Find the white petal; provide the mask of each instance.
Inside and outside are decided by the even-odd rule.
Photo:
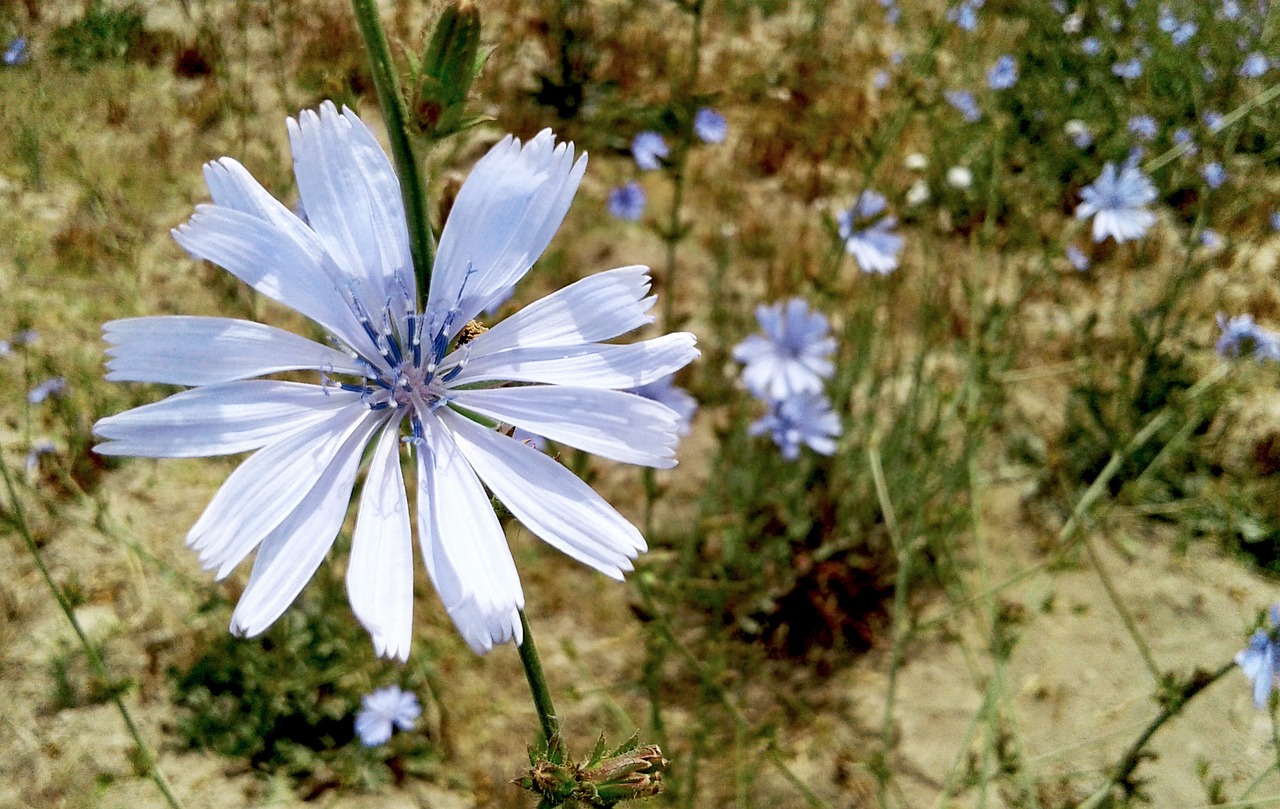
[[[412,538],[407,498],[400,462],[400,418],[392,418],[382,429],[382,435],[373,454],[362,494],[352,542],[347,578],[347,590],[354,614],[372,635],[375,648],[379,655],[407,661],[412,637],[413,593]]]
[[[379,420],[370,416],[357,423],[358,427],[347,438],[334,460],[313,479],[314,484],[296,508],[263,540],[256,556],[248,584],[232,616],[231,631],[236,634],[251,637],[267,629],[295,599],[302,588],[311,578],[331,546],[345,518],[363,450]]]
[[[362,438],[354,452],[357,460],[370,431],[384,416],[360,407],[335,413],[331,418],[264,448],[241,464],[225,481],[188,534],[186,541],[198,554],[206,569],[217,568],[217,578],[224,578],[250,552],[270,534],[286,524],[320,481],[349,460],[351,442]]]
[[[408,238],[398,182],[386,156],[355,113],[339,114],[332,102],[325,101],[318,114],[308,109],[287,122],[299,191],[310,223],[328,253],[358,286],[357,296],[369,306],[380,308],[390,300],[402,301],[411,289],[412,270],[408,252]],[[398,272],[408,286],[401,288],[396,282]]]
[[[675,451],[678,441],[679,415],[661,403],[627,392],[587,388],[556,386],[527,386],[457,391],[453,401],[457,406],[582,450],[620,461],[662,468],[676,466]]]
[[[640,532],[588,486],[560,464],[537,450],[444,408],[439,414],[469,462],[495,496],[533,533],[567,555],[620,581],[624,572],[632,569],[631,560],[647,548]]]
[[[171,232],[175,241],[195,257],[213,262],[247,283],[262,294],[307,316],[344,341],[367,359],[375,359],[380,355],[348,305],[350,280],[334,263],[314,236],[304,239],[295,229],[285,230],[253,215],[226,208],[201,204],[189,221]]]
[[[419,494],[418,513],[421,548],[428,572],[449,614],[469,646],[480,655],[513,638],[522,641],[518,610],[523,608],[523,592],[501,525],[474,470],[447,432],[437,429],[418,449]]]
[[[494,354],[470,353],[461,371],[449,384],[456,387],[476,382],[500,380],[620,389],[639,387],[669,375],[682,368],[700,354],[695,347],[696,338],[691,333],[676,333],[638,343],[626,345],[588,344],[580,346],[517,348]]]
[[[182,316],[161,316],[133,318],[108,322],[104,327],[104,338],[109,344],[106,380],[148,382],[184,385],[204,385],[243,379],[289,370],[312,369],[331,373],[362,374],[364,366],[343,352],[286,331],[254,322],[227,318]]]
[[[575,162],[572,144],[556,143],[551,130],[544,130],[522,146],[509,135],[479,160],[460,190],[441,235],[432,276],[427,316],[430,323],[457,305],[459,312],[458,329],[488,305],[491,298],[515,284],[546,248],[565,215],[586,169],[586,155]]]
[[[655,318],[647,313],[656,299],[647,295],[649,288],[648,268],[636,265],[598,273],[591,275],[534,302],[477,336],[468,344],[473,355],[485,354],[520,347],[570,346],[607,340],[652,322]]]
[[[98,454],[180,458],[232,454],[254,450],[332,417],[336,411],[359,403],[361,395],[339,389],[326,389],[316,385],[270,380],[249,380],[201,387],[181,392],[158,402],[132,409],[101,420],[94,425],[94,432],[108,441],[93,448]]]

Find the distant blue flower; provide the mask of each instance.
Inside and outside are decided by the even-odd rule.
[[[1215,133],[1222,128],[1225,118],[1220,112],[1210,110],[1203,115],[1203,121],[1206,128]]]
[[[1149,141],[1155,138],[1158,133],[1158,126],[1154,118],[1148,115],[1138,115],[1130,118],[1128,122],[1128,131],[1141,140],[1145,141]]]
[[[1229,20],[1235,20],[1240,16],[1241,10],[1237,0],[1223,0],[1222,6],[1220,12],[1223,18]]]
[[[963,119],[971,124],[981,119],[982,113],[972,93],[965,90],[949,90],[944,92],[944,97],[947,102],[960,113]]]
[[[633,156],[636,163],[641,170],[654,170],[660,168],[662,159],[666,158],[669,154],[669,148],[664,139],[659,133],[651,131],[645,131],[636,135],[631,146]]]
[[[1072,141],[1075,146],[1080,149],[1086,149],[1092,145],[1094,141],[1093,135],[1086,123],[1078,119],[1071,119],[1064,124],[1064,131]]]
[[[1141,60],[1135,57],[1125,61],[1115,63],[1112,68],[1112,72],[1117,76],[1123,79],[1130,80],[1137,79],[1142,75],[1143,69]]]
[[[1253,700],[1257,708],[1262,709],[1267,705],[1272,691],[1275,687],[1277,669],[1280,662],[1280,648],[1273,636],[1278,623],[1280,625],[1280,605],[1273,605],[1268,612],[1268,619],[1270,630],[1260,628],[1255,631],[1250,640],[1248,647],[1235,655],[1235,662],[1242,670],[1252,685]]]
[[[1197,33],[1198,29],[1197,25],[1190,20],[1179,25],[1171,34],[1171,40],[1175,46],[1180,47],[1185,44]]]
[[[40,457],[44,455],[56,452],[56,446],[52,441],[46,440],[37,443],[31,447],[24,460],[24,469],[29,477],[35,474],[38,470]]]
[[[30,60],[30,52],[28,48],[28,39],[24,36],[19,36],[12,40],[5,49],[2,57],[3,63],[7,66],[15,66],[24,64]]]
[[[723,143],[727,135],[727,122],[724,116],[710,107],[701,107],[696,111],[693,124],[695,134],[705,143],[716,144]]]
[[[1270,69],[1270,63],[1266,56],[1259,52],[1255,51],[1247,55],[1238,71],[1239,75],[1246,78],[1256,78],[1265,74]]]
[[[832,455],[836,448],[835,438],[841,434],[840,422],[823,393],[811,393],[795,394],[783,400],[771,403],[767,414],[748,427],[749,435],[756,436],[768,433],[779,448],[784,459],[791,461],[797,460],[802,445],[806,445],[819,454]]]
[[[733,359],[744,364],[743,381],[751,394],[768,401],[781,400],[796,394],[821,393],[824,379],[832,375],[835,367],[829,357],[836,348],[835,338],[828,335],[829,325],[827,318],[820,312],[810,311],[804,299],[796,297],[770,306],[761,305],[756,308],[757,321],[764,333],[749,336],[733,349]]]
[[[966,31],[973,31],[977,26],[977,12],[984,4],[984,0],[963,0],[959,5],[948,10],[947,19]]]
[[[1081,43],[1081,48],[1084,53],[1091,56],[1096,55],[1101,51],[1101,42],[1095,37],[1091,36],[1084,39]]]
[[[38,404],[43,402],[50,397],[61,394],[66,389],[66,382],[64,378],[60,377],[53,377],[39,384],[28,392],[27,400],[31,404]]]
[[[1073,244],[1065,247],[1065,254],[1067,259],[1074,269],[1080,272],[1087,271],[1091,266],[1091,262],[1089,258],[1080,248]]]
[[[668,375],[646,385],[631,389],[630,392],[665,405],[678,414],[680,421],[677,431],[679,435],[686,435],[690,432],[691,420],[698,407],[698,402],[688,391],[674,384],[674,375]]]
[[[1226,171],[1221,163],[1216,161],[1205,165],[1202,169],[1202,176],[1209,188],[1215,190],[1221,187],[1225,182],[1228,176]]]
[[[1136,165],[1126,164],[1118,173],[1114,163],[1107,162],[1097,180],[1082,190],[1082,202],[1074,212],[1077,219],[1093,217],[1092,234],[1095,242],[1100,242],[1111,235],[1118,243],[1142,237],[1156,220],[1155,215],[1144,207],[1156,199],[1156,189]]]
[[[1258,326],[1251,315],[1245,314],[1229,318],[1220,313],[1217,316],[1217,323],[1222,332],[1215,344],[1215,350],[1223,357],[1237,357],[1250,352],[1256,360],[1280,360],[1280,335]]]
[[[895,25],[901,20],[901,8],[891,5],[886,8],[885,21],[890,25]]]
[[[637,181],[633,180],[615,188],[610,192],[607,204],[609,213],[616,218],[628,221],[637,221],[643,216],[647,203],[647,196],[642,185]]]
[[[873,75],[872,85],[877,89],[884,89],[890,82],[890,74],[885,69],[878,69]]]
[[[1202,245],[1212,250],[1215,250],[1222,246],[1223,242],[1222,238],[1214,229],[1206,228],[1201,231],[1199,239]]]
[[[991,89],[998,91],[1008,89],[1014,86],[1018,78],[1018,65],[1014,57],[1006,54],[999,57],[994,66],[988,71],[988,84]]]
[[[1160,30],[1170,34],[1174,30],[1178,27],[1178,22],[1176,18],[1168,7],[1165,7],[1160,10],[1158,21],[1158,26]]]
[[[852,207],[843,211],[837,216],[839,236],[844,242],[846,252],[854,257],[861,270],[866,273],[888,274],[897,268],[899,255],[904,239],[890,230],[896,226],[896,217],[882,215],[887,205],[883,195],[871,190],[863,192]]]
[[[414,693],[402,691],[396,684],[375,691],[362,697],[362,707],[355,718],[355,730],[363,745],[373,747],[386,743],[390,738],[395,727],[403,731],[411,731],[423,709]]]
[[[1273,231],[1280,232],[1280,210],[1275,210],[1271,212],[1270,219],[1270,224]]]
[[[1186,145],[1187,147],[1184,153],[1188,156],[1193,156],[1198,153],[1198,148],[1194,143],[1193,138],[1193,134],[1188,128],[1178,128],[1173,134],[1172,138],[1175,145],[1181,146]]]

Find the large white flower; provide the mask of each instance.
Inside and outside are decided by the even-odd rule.
[[[398,180],[376,139],[354,113],[327,103],[288,122],[297,180],[308,224],[269,195],[237,161],[226,157],[204,167],[214,204],[202,206],[172,235],[192,255],[218,264],[265,295],[311,318],[332,337],[330,346],[255,322],[209,317],[142,317],[107,323],[108,379],[193,386],[162,401],[104,419],[95,424],[101,454],[176,458],[255,452],[232,473],[188,534],[187,542],[221,579],[257,548],[248,585],[232,616],[232,631],[249,636],[262,632],[287,608],[319,566],[344,522],[363,454],[373,444],[353,535],[347,582],[353,612],[370,631],[378,653],[406,660],[411,641],[413,568],[410,509],[401,468],[402,446],[416,461],[418,537],[427,572],[465,640],[479,654],[511,639],[521,642],[522,589],[487,487],[534,535],[585,564],[619,580],[645,545],[640,533],[599,495],[555,460],[494,428],[500,422],[615,460],[657,467],[673,467],[679,416],[664,405],[625,391],[669,375],[698,356],[693,335],[683,332],[631,344],[601,343],[652,321],[647,267],[624,267],[582,279],[478,334],[466,324],[524,276],[563,221],[587,162],[546,130],[524,144],[508,136],[479,161],[459,193],[439,243],[425,310],[420,313]],[[299,369],[317,372],[315,385],[260,377]]]

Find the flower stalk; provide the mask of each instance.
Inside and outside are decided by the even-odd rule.
[[[434,252],[434,238],[428,217],[425,187],[409,131],[409,115],[387,39],[378,12],[375,0],[352,0],[353,11],[367,52],[376,90],[386,127],[406,213],[410,247],[417,283],[420,309],[424,307],[430,283]]]
[[[537,649],[531,633],[530,625],[524,611],[520,610],[519,614],[524,641],[518,647],[520,659],[525,672],[545,740],[548,760],[556,764],[564,763],[565,755],[557,716]]]

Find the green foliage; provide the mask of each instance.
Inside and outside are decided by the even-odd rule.
[[[415,665],[406,671],[396,664],[376,662],[366,631],[353,619],[340,585],[326,580],[323,570],[271,630],[258,639],[237,639],[219,626],[202,637],[203,652],[189,665],[171,671],[175,702],[180,709],[177,731],[185,744],[241,760],[264,774],[288,776],[295,784],[334,781],[338,787],[369,789],[412,772],[429,775],[438,759],[439,739],[432,739],[424,715],[414,732],[396,732],[388,744],[366,749],[355,735],[354,720],[363,695],[394,680],[427,702],[427,653],[417,645]]]
[[[50,42],[50,50],[53,55],[64,60],[76,70],[86,71],[106,61],[140,58],[149,55],[152,44],[144,26],[144,13],[139,6],[130,4],[114,9],[95,0],[89,4],[81,17],[53,31]]]

